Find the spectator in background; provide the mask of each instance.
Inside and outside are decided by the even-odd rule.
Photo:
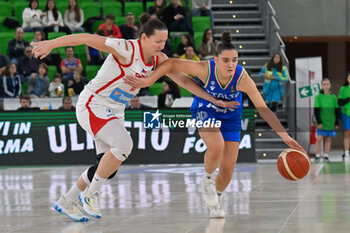
[[[42,41],[46,39],[45,34],[43,31],[37,31],[39,30],[35,31],[34,37],[32,41],[30,42],[38,42]]]
[[[141,104],[140,99],[140,97],[138,93],[137,95],[136,95],[130,100],[130,104],[129,109],[146,109],[151,107]]]
[[[114,24],[115,16],[111,14],[107,14],[105,21],[105,23],[101,24],[99,27],[99,29],[103,29],[105,33],[105,36],[109,37],[120,38],[122,37],[120,30],[118,26]]]
[[[9,41],[8,46],[9,56],[12,63],[18,64],[18,59],[24,55],[24,48],[30,44],[28,42],[23,40],[23,33],[24,35],[23,29],[19,27],[19,28],[16,29],[15,35],[15,39]]]
[[[84,14],[82,9],[80,8],[78,3],[77,0],[69,0],[69,3],[65,11],[64,20],[65,25],[70,29],[71,33],[76,32],[84,32],[84,28],[82,26],[84,22]]]
[[[194,51],[193,47],[191,46],[187,46],[185,49],[185,54],[181,55],[180,58],[181,59],[186,59],[196,61],[200,61],[200,59]]]
[[[189,35],[187,34],[183,34],[181,38],[181,42],[182,43],[178,44],[177,51],[173,56],[176,58],[178,58],[182,55],[185,54],[185,47],[190,46],[192,46],[194,49],[196,53],[196,48],[191,39]]]
[[[62,106],[58,108],[58,110],[69,111],[74,111],[75,109],[75,108],[72,104],[72,99],[69,97],[64,97],[62,100]]]
[[[163,20],[164,20],[169,31],[185,31],[189,33],[189,34],[193,36],[194,32],[192,28],[186,15],[186,12],[184,7],[179,5],[179,0],[172,0],[170,1],[171,5],[165,8],[162,13]]]
[[[168,38],[165,43],[163,50],[160,51],[164,53],[169,57],[173,57],[173,48],[171,44],[170,39]]]
[[[42,63],[39,65],[38,72],[29,79],[29,84],[27,92],[30,96],[32,98],[43,98],[47,96],[49,85],[49,80],[47,76],[48,68],[48,66],[44,63]]]
[[[37,30],[42,31],[43,31],[42,19],[44,15],[43,16],[43,12],[39,9],[39,4],[38,0],[30,0],[29,2],[29,6],[23,10],[22,15],[22,20],[23,22],[22,27],[25,33],[26,32],[33,32]]]
[[[80,71],[74,71],[74,73],[73,80],[68,80],[67,88],[69,89],[72,88],[73,90],[73,92],[68,94],[71,96],[76,96],[80,94],[84,88],[84,87],[88,82],[88,80],[84,77],[83,79]]]
[[[3,86],[3,90],[4,98],[19,98],[21,94],[21,78],[19,74],[15,74],[17,73],[17,69],[16,64],[12,63],[9,63],[6,67],[4,74],[3,78],[2,76]]]
[[[322,80],[321,86],[322,84],[322,89],[319,94],[315,95],[314,110],[316,120],[317,126],[316,136],[317,134],[316,151],[316,158],[315,156],[316,161],[321,159],[321,153],[322,141],[324,144],[324,151],[323,160],[329,162],[329,152],[331,148],[331,137],[336,137],[336,131],[334,130],[338,128],[338,108],[337,97],[333,94],[332,94],[330,90],[331,86],[330,79],[326,78]]]
[[[102,51],[96,49],[92,47],[85,45],[86,58],[87,58],[88,65],[102,65],[105,59],[104,55],[103,55]],[[101,36],[105,36],[105,33],[103,29],[98,29],[96,33],[96,34]]]
[[[288,82],[288,77],[287,68],[283,64],[280,54],[276,53],[271,57],[269,62],[265,64],[265,65],[261,70],[258,77],[263,77],[264,79],[263,92],[267,106],[274,112],[278,111],[277,110],[277,105],[282,99],[284,92],[284,87],[282,82]]]
[[[156,17],[161,20],[162,20],[162,11],[165,9],[166,5],[166,0],[154,0],[154,6],[149,7],[148,12],[151,16],[152,17]]]
[[[16,110],[19,111],[27,111],[40,110],[40,108],[38,107],[31,107],[31,99],[29,95],[24,95],[20,97],[20,103],[21,107]]]
[[[59,12],[57,8],[54,0],[48,0],[45,7],[44,12],[44,16],[42,20],[42,22],[44,26],[44,30],[47,36],[48,31],[49,32],[66,32],[67,34],[71,34],[71,33],[68,27],[64,26],[64,25],[61,13]]]
[[[50,82],[48,91],[49,89],[50,96],[51,98],[62,97],[64,96],[64,84],[62,84],[62,78],[60,74],[58,73],[57,72],[54,76],[53,80],[55,81],[51,82]]]
[[[209,16],[211,21],[211,27],[214,27],[213,20],[213,13],[211,9],[212,0],[192,0],[192,16]]]
[[[22,83],[27,83],[31,76],[37,72],[39,65],[42,61],[34,57],[34,56],[32,53],[32,47],[30,46],[26,46],[24,50],[24,56],[19,59],[18,62],[18,71],[22,76]]]
[[[216,47],[218,43],[217,40],[214,39],[213,35],[214,33],[212,29],[206,29],[204,32],[202,39],[202,40],[200,43],[199,53],[199,57],[206,60],[214,58],[216,54]]]
[[[68,80],[73,80],[74,71],[78,71],[81,72],[83,68],[82,69],[82,64],[79,58],[75,58],[74,55],[74,49],[72,46],[68,46],[65,50],[66,54],[66,58],[61,61],[61,67],[63,82],[67,84]]]
[[[126,24],[122,24],[120,27],[121,35],[122,33],[122,38],[127,39],[134,39],[138,38],[139,27],[136,25],[135,24],[135,17],[133,13],[132,12],[128,12],[126,16]]]
[[[169,79],[170,78],[165,78],[162,83],[163,91],[158,97],[158,108],[162,109],[163,108],[170,108],[176,98],[180,98],[180,90],[176,83]]]
[[[5,55],[4,54],[0,54],[0,77],[3,74],[6,68],[6,67],[10,62],[9,58]]]
[[[343,138],[344,153],[342,157],[344,161],[349,162],[350,160],[349,152],[350,144],[350,72],[347,72],[345,76],[345,81],[343,85],[340,89],[338,96],[338,103],[341,108],[341,113],[342,127],[344,131],[344,140]]]
[[[39,61],[46,63],[48,65],[52,65],[56,66],[58,71],[61,72],[60,66],[61,62],[61,57],[59,53],[52,52],[42,60]],[[40,31],[36,31],[33,40],[30,42],[38,42],[42,41],[46,39],[45,34],[44,32]],[[34,46],[33,47],[34,49]]]

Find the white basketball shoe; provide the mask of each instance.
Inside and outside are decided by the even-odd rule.
[[[53,207],[59,212],[63,214],[64,214],[70,218],[75,221],[81,222],[85,222],[89,220],[89,217],[85,215],[85,214],[80,203],[70,202],[63,196],[60,196],[62,197],[55,202],[54,201]]]
[[[202,192],[202,196],[204,201],[208,207],[215,207],[218,203],[218,196],[216,190],[215,183],[214,179],[208,179],[204,178],[202,182],[202,187],[203,191]]]
[[[210,218],[224,218],[225,216],[225,212],[223,208],[223,196],[222,194],[218,196],[219,201],[218,199],[218,204],[214,207],[209,207],[210,213]]]
[[[102,216],[102,214],[99,208],[99,192],[95,192],[94,195],[86,190],[82,192],[80,192],[79,197],[81,203],[85,212],[91,216],[97,218],[101,218]]]

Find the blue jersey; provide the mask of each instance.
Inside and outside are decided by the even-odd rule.
[[[242,100],[242,93],[236,89],[238,85],[245,72],[244,68],[238,64],[234,73],[230,78],[226,85],[222,86],[220,82],[218,77],[215,63],[213,59],[208,61],[208,76],[204,85],[202,85],[203,87],[209,94],[218,99],[229,101],[235,101],[240,103],[237,109],[226,108],[222,108],[215,105],[208,101],[196,96],[192,104],[191,108],[192,116],[198,120],[201,119],[205,116],[210,118],[214,118],[222,122],[221,132],[226,131],[233,131],[237,132],[241,130],[241,118],[243,109]]]

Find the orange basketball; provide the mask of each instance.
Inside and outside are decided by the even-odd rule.
[[[308,174],[310,167],[310,160],[308,155],[301,151],[295,149],[289,148],[281,152],[281,153],[278,158],[277,162],[277,166],[278,170],[283,177],[289,180],[295,181],[301,179]]]

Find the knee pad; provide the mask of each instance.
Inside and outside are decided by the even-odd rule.
[[[87,184],[90,184],[92,180],[94,175],[95,175],[98,165],[99,164],[97,164],[92,166],[84,172],[84,173],[88,174],[86,176],[88,181],[90,182],[88,182],[86,181],[84,176],[83,174],[84,180]],[[115,171],[115,172],[110,175],[107,179],[112,179],[116,174],[118,170]]]
[[[97,162],[99,162],[102,158],[104,154],[105,153],[101,153],[96,155]]]
[[[94,176],[98,166],[98,164],[96,164],[92,166],[88,169],[87,174],[88,180],[91,182],[93,178],[93,176]]]
[[[112,179],[116,174],[118,170],[115,171],[115,172],[108,177],[108,179]]]
[[[129,137],[128,139],[127,137],[123,143],[118,143],[117,146],[111,148],[111,151],[112,153],[118,160],[123,161],[127,159],[130,154],[132,150],[133,144],[132,139]]]

